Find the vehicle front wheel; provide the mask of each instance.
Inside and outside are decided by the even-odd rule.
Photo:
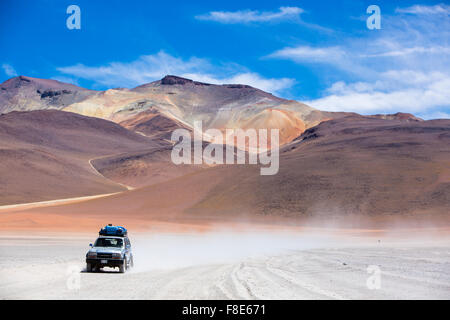
[[[91,263],[87,263],[86,267],[86,271],[88,272],[92,272],[92,264]]]
[[[134,261],[133,256],[131,256],[130,263],[130,267],[133,268],[134,266]]]

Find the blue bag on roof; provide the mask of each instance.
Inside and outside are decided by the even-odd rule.
[[[99,235],[119,236],[126,236],[127,234],[127,229],[121,226],[113,226],[110,224],[109,224],[103,228],[99,231]]]

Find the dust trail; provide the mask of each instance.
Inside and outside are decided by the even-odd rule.
[[[285,253],[291,250],[303,250],[327,247],[332,247],[335,242],[332,238],[322,235],[303,235],[273,232],[258,232],[242,233],[221,231],[221,232],[182,234],[156,234],[138,237],[134,240],[133,247],[135,262],[134,272],[143,272],[154,269],[173,269],[197,265],[229,263],[237,262],[243,259]]]
[[[64,237],[0,236],[0,299],[333,299],[449,299],[450,287],[450,240],[444,237],[431,237],[429,233],[409,232],[410,236],[401,235],[378,237],[331,233],[323,234],[318,231],[302,232],[256,230],[250,231],[222,230],[217,232],[189,234],[185,233],[171,234],[163,233],[131,234],[136,267],[123,275],[112,269],[97,273],[76,272],[72,274],[80,280],[80,290],[68,290],[68,270],[82,271],[85,266],[85,256],[90,238],[86,236],[70,238]],[[381,287],[377,290],[369,290],[367,286],[368,273],[367,268],[372,265],[379,266],[382,273]]]

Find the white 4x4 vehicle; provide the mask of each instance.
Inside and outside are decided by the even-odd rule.
[[[90,244],[91,248],[86,255],[87,272],[98,271],[104,267],[118,267],[120,272],[124,273],[128,268],[133,267],[133,258],[130,241],[126,234],[127,234],[126,229],[122,227],[114,227],[110,225],[100,230],[100,235],[97,239],[94,244]],[[121,228],[126,231],[116,232],[117,228]],[[113,234],[115,235],[108,235]]]

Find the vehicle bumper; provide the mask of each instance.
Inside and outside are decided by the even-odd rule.
[[[124,262],[124,260],[120,259],[92,259],[88,258],[90,259],[86,259],[86,263],[90,263],[91,265],[99,267],[115,267],[122,266]],[[104,261],[102,260],[106,260],[106,264]]]

